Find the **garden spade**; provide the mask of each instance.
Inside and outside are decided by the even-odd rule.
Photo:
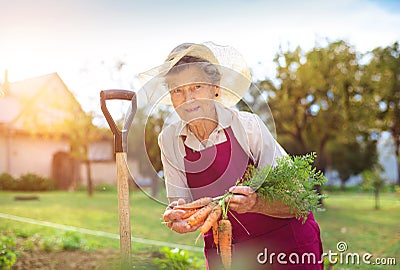
[[[130,216],[129,193],[129,187],[128,182],[130,178],[130,172],[127,163],[127,139],[129,130],[134,116],[136,112],[137,106],[136,96],[135,92],[124,90],[112,89],[114,90],[104,90],[100,92],[101,109],[107,121],[114,136],[114,149],[116,160],[117,181],[118,199],[118,206],[120,230],[120,246],[122,269],[128,269],[131,265],[131,237]],[[124,100],[131,101],[131,107],[124,124],[122,131],[118,128],[109,111],[106,105],[106,100]]]

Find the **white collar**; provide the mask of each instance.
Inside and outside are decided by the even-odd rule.
[[[216,102],[215,105],[216,112],[218,121],[218,124],[216,128],[216,131],[222,130],[227,128],[231,126],[234,112],[233,113],[232,109],[228,108],[221,104]],[[190,132],[188,123],[182,120],[180,120],[177,124],[176,132],[175,135],[178,136],[188,136]]]

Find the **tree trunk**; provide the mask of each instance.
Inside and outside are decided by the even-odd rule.
[[[399,151],[400,145],[400,139],[397,140],[395,140],[395,150],[397,169],[397,184],[400,185],[400,155]],[[400,135],[396,135],[399,137],[400,138]]]
[[[86,145],[84,149],[85,153],[85,157],[86,157],[85,161],[86,167],[87,185],[88,195],[91,197],[93,194],[93,183],[91,175],[91,165],[90,161],[89,156],[88,146]]]
[[[340,183],[340,189],[341,191],[345,191],[345,185],[346,181],[342,179],[339,180],[341,180]]]
[[[326,163],[326,159],[324,155],[324,150],[327,140],[328,142],[329,135],[327,134],[325,134],[321,140],[320,144],[319,145],[317,154],[317,158],[315,162],[315,167],[322,172],[325,173],[327,165]],[[315,186],[314,188],[316,189],[317,193],[321,195],[322,193],[322,187],[320,186]],[[321,197],[319,200],[319,204],[322,205],[323,205],[323,200]]]
[[[87,159],[85,162],[86,166],[87,182],[88,195],[91,197],[93,194],[93,183],[91,175],[91,168],[90,164],[91,165],[89,160]]]
[[[375,203],[375,210],[379,210],[380,206],[379,205],[379,189],[375,189],[374,191]]]
[[[398,174],[397,179],[397,185],[399,185],[400,187],[400,157],[398,154],[397,159],[397,170]]]

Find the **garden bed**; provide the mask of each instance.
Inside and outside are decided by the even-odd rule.
[[[109,250],[87,251],[76,250],[74,251],[46,252],[42,251],[35,251],[25,252],[19,255],[15,264],[11,269],[14,270],[49,269],[76,270],[88,270],[93,269],[100,270],[119,269],[119,252],[115,250]],[[153,262],[154,258],[162,256],[157,252],[140,251],[135,253],[132,260],[133,269],[157,269]]]

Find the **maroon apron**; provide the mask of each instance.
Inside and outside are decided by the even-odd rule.
[[[323,265],[318,263],[321,257],[322,249],[319,227],[310,213],[305,223],[295,218],[275,218],[262,214],[249,212],[241,214],[232,211],[227,215],[232,224],[232,269],[275,269],[312,270],[323,269]],[[187,180],[193,199],[209,196],[215,197],[223,194],[239,180],[243,177],[249,164],[253,164],[236,139],[230,127],[224,130],[227,140],[217,145],[212,146],[200,151],[194,151],[185,145],[186,156],[184,160]],[[204,234],[204,251],[208,270],[223,269],[220,257],[217,248],[214,244],[212,230]]]

